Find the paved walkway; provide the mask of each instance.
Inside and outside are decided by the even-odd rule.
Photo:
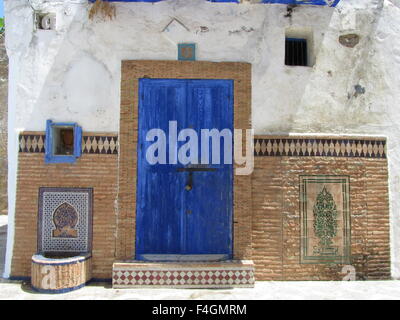
[[[87,299],[91,300],[104,299],[114,299],[139,300],[143,299],[156,300],[179,300],[183,299],[206,300],[232,300],[239,299],[250,300],[265,299],[284,300],[288,299],[292,300],[301,299],[326,300],[346,299],[400,299],[400,281],[368,282],[313,282],[257,282],[254,289],[233,289],[220,290],[165,289],[113,289],[107,284],[93,284],[73,292],[62,294],[46,295],[33,292],[28,283],[23,282],[7,283],[0,284],[0,299],[30,299],[34,300],[39,299],[51,300],[56,299],[74,300]]]
[[[188,299],[202,300],[207,299],[213,300],[216,299],[224,300],[245,299],[275,299],[277,300],[286,299],[400,299],[400,281],[326,282],[257,282],[254,289],[238,289],[212,290],[204,289],[200,290],[184,289],[112,289],[110,284],[99,283],[93,284],[76,291],[63,294],[48,295],[40,294],[33,292],[29,284],[25,282],[12,282],[8,281],[4,283],[0,283],[0,299],[44,299],[48,300],[57,299],[125,299],[138,300],[142,299],[161,300],[169,299],[173,300]],[[7,216],[0,216],[0,270],[3,270],[6,243],[7,221]]]

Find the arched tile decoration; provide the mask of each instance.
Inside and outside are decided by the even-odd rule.
[[[37,252],[40,253],[74,253],[74,254],[91,252],[92,244],[92,219],[93,197],[93,188],[87,188],[39,187],[39,194]]]

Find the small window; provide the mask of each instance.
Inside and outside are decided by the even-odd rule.
[[[285,64],[289,66],[308,66],[308,56],[307,41],[306,39],[290,38],[286,38],[285,51]]]
[[[46,152],[45,159],[46,163],[74,163],[77,157],[80,157],[81,153],[81,146],[82,132],[81,128],[75,123],[54,123],[50,120],[48,120],[46,126]]]

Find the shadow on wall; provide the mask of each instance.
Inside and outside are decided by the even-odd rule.
[[[4,32],[1,32],[0,35],[0,215],[7,214],[7,146],[7,112],[8,80],[8,58],[6,52],[4,41],[5,39]]]
[[[377,95],[382,93],[368,92],[360,83],[373,83],[377,87],[384,87],[384,83],[377,80],[384,77],[375,70],[371,71],[372,58],[371,54],[374,50],[374,43],[369,40],[374,39],[377,33],[377,28],[381,19],[382,7],[378,5],[364,12],[356,11],[354,25],[348,26],[344,23],[346,15],[341,16],[341,12],[337,13],[343,24],[337,30],[331,27],[336,23],[332,18],[327,29],[323,31],[323,36],[319,45],[315,50],[315,57],[316,63],[306,83],[304,83],[302,92],[298,93],[298,100],[297,109],[293,116],[289,132],[304,132],[315,133],[326,132],[342,134],[360,133],[364,126],[373,126],[385,121],[380,112],[371,112],[366,106]],[[356,44],[343,43],[344,36],[347,40],[352,37],[357,37]],[[379,130],[375,133],[380,134]]]
[[[0,226],[0,281],[1,283],[1,279],[4,269],[5,258],[6,248],[7,230],[7,223],[6,225]]]
[[[286,26],[286,38],[305,38],[313,49],[310,53],[311,59],[308,66],[286,66],[282,60],[280,64],[271,65],[265,70],[253,70],[253,124],[257,134],[267,134],[314,133],[361,134],[368,125],[371,134],[381,134],[379,126],[386,121],[385,113],[377,112],[378,105],[377,98],[383,94],[386,87],[384,77],[374,63],[373,56],[375,42],[369,40],[376,38],[377,28],[381,20],[382,8],[378,5],[367,10],[345,8],[341,11],[336,9],[325,15],[318,29],[314,27],[301,28],[302,15],[306,8],[298,7],[294,9],[288,20],[293,19],[293,25]],[[285,49],[282,45],[278,49],[274,49],[273,55],[284,57]],[[372,91],[372,84],[383,91]],[[376,104],[375,110],[365,106]],[[262,90],[265,94],[259,95]]]

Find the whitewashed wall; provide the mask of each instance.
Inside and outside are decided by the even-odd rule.
[[[85,131],[102,131],[117,132],[119,128],[119,108],[120,60],[129,59],[176,60],[178,42],[196,42],[198,60],[251,62],[253,67],[252,121],[256,134],[283,133],[381,135],[388,137],[391,203],[393,276],[400,279],[400,205],[399,198],[400,176],[400,114],[399,110],[400,91],[400,0],[342,0],[338,7],[303,6],[295,8],[291,18],[285,17],[286,5],[240,4],[221,4],[197,0],[171,0],[158,3],[116,3],[117,17],[112,22],[100,19],[88,20],[88,5],[86,0],[5,0],[7,38],[6,43],[10,58],[9,133],[9,214],[12,219],[14,209],[17,154],[17,130],[44,130],[46,118],[56,121],[77,121]],[[286,28],[313,30],[315,61],[314,68],[284,66],[284,41]],[[34,31],[33,9],[57,13],[57,31]],[[360,43],[353,49],[339,45],[338,36],[346,33],[358,33],[361,37]],[[179,20],[186,28],[162,32],[173,18]],[[12,245],[12,221],[9,230],[11,237],[8,246],[6,276],[9,269]],[[365,94],[355,95],[355,84],[365,88]]]

